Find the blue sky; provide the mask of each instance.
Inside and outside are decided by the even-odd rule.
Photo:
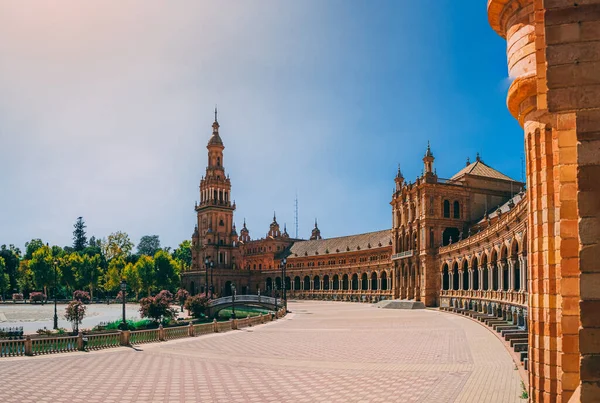
[[[488,27],[485,1],[459,2],[451,0],[391,1],[214,2],[189,0],[170,3],[114,0],[96,3],[72,0],[36,2],[36,8],[15,0],[0,3],[0,124],[2,188],[0,195],[0,243],[22,245],[37,236],[52,244],[70,245],[74,220],[83,215],[90,235],[102,238],[115,231],[126,231],[136,243],[143,234],[159,234],[163,245],[173,246],[190,237],[195,224],[194,202],[199,199],[198,186],[206,165],[206,144],[210,136],[214,105],[218,103],[221,134],[226,147],[224,163],[232,181],[238,228],[245,217],[253,238],[265,236],[274,211],[293,234],[295,194],[299,200],[299,236],[308,237],[316,216],[325,238],[382,229],[391,227],[390,198],[398,162],[409,181],[421,173],[423,153],[430,139],[439,177],[449,177],[479,152],[486,163],[515,179],[521,179],[522,131],[504,106],[508,84],[504,41]]]

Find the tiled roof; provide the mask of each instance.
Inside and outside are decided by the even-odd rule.
[[[208,145],[223,145],[222,139],[220,137],[217,131],[216,133],[215,131],[209,140]]]
[[[366,250],[376,248],[389,246],[391,241],[391,229],[369,233],[317,240],[300,241],[294,242],[290,249],[290,253],[289,258],[308,256],[325,255],[325,256],[338,253],[344,253],[349,251]]]
[[[471,163],[467,166],[462,169],[457,173],[451,177],[451,180],[456,180],[463,176],[467,174],[471,175],[503,180],[510,181],[514,181],[514,180],[498,171],[488,166],[480,160],[476,160],[475,162]]]
[[[503,214],[509,212],[515,206],[520,202],[526,198],[526,192],[522,192],[517,194],[510,199],[505,203],[488,211],[488,215],[491,220],[498,215],[498,210],[500,210]],[[478,221],[479,225],[487,220],[485,216]]]

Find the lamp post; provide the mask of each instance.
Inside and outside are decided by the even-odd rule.
[[[57,269],[58,261],[54,259],[54,285],[53,289],[54,299],[54,318],[53,329],[56,330],[58,329],[58,325],[57,304],[56,290],[57,284]]]
[[[287,313],[287,294],[286,273],[286,269],[287,259],[284,257],[281,261],[282,276],[283,282],[283,298],[285,310]]]
[[[211,272],[210,277],[210,297],[212,300],[214,292],[213,279],[213,275],[214,263],[212,260],[210,263]]]
[[[122,320],[122,324],[123,330],[127,330],[126,317],[126,310],[125,301],[126,297],[125,297],[127,286],[127,282],[123,279],[120,284],[120,286],[122,297],[122,316],[123,314]]]
[[[205,289],[204,287],[205,296],[208,297],[208,268],[209,260],[207,256],[204,261],[205,265]]]
[[[277,315],[278,308],[277,295],[277,288],[276,281],[273,286],[274,295],[275,301],[275,315]]]
[[[235,308],[236,289],[234,284],[231,284],[232,298],[232,310],[231,319],[236,319]]]

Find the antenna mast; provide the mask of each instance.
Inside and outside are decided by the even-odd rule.
[[[295,238],[298,239],[298,199],[297,194],[296,192],[295,203]]]

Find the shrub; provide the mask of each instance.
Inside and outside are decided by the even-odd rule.
[[[175,299],[181,307],[182,306],[186,303],[186,301],[190,295],[188,291],[182,288],[181,288],[176,292],[175,297]]]
[[[30,295],[30,301],[33,302],[37,303],[38,302],[42,302],[46,301],[46,296],[44,293],[40,292],[31,292]]]
[[[185,308],[190,311],[191,315],[195,318],[199,318],[205,315],[207,310],[208,300],[205,294],[201,294],[189,297],[188,297],[185,303]]]
[[[15,293],[13,294],[12,295],[12,299],[16,301],[16,300],[21,301],[24,299],[23,294],[21,293]]]
[[[77,290],[73,292],[73,300],[77,300],[83,302],[81,303],[88,304],[91,300],[90,295],[87,291]]]
[[[74,300],[69,303],[65,310],[65,317],[72,325],[74,333],[77,333],[79,324],[81,324],[86,312],[87,307],[79,300]]]
[[[169,306],[173,300],[172,294],[168,290],[163,290],[154,297],[148,297],[140,299],[140,313],[142,317],[149,318],[155,322],[159,322],[163,319],[169,320],[175,316],[176,316],[176,311]]]

